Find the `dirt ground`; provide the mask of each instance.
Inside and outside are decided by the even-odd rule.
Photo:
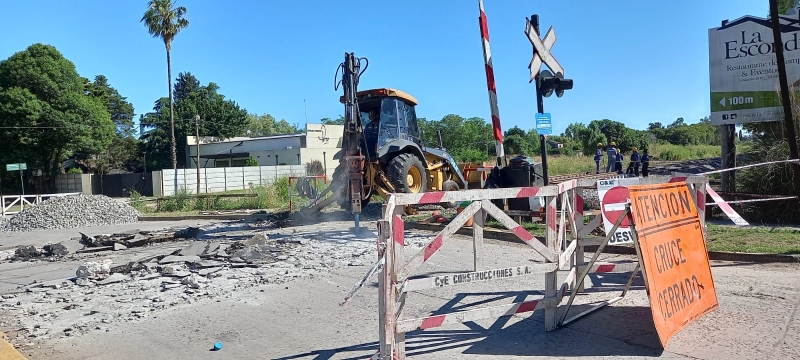
[[[291,253],[290,266],[278,262],[259,268],[226,269],[198,290],[159,287],[157,279],[132,278],[116,284],[88,287],[68,286],[43,292],[22,289],[34,280],[57,281],[75,276],[75,270],[85,261],[113,257],[115,263],[150,254],[166,253],[191,245],[191,241],[170,242],[143,248],[54,262],[0,262],[0,294],[7,295],[0,303],[0,331],[6,332],[29,359],[89,360],[96,359],[365,359],[377,351],[378,321],[376,276],[348,305],[338,306],[346,293],[367,271],[376,258],[374,237],[348,238],[342,235],[353,223],[344,222],[280,229],[246,228],[235,222],[220,224],[194,221],[190,224],[211,227],[214,238],[242,238],[257,233],[308,240]],[[661,350],[641,277],[637,277],[627,298],[553,332],[544,332],[543,311],[409,333],[406,340],[409,358],[426,359],[568,358],[767,359],[800,358],[800,319],[800,264],[761,264],[713,262],[712,267],[720,308],[693,323],[673,338],[665,350]],[[427,290],[410,294],[404,312],[405,318],[542,298],[543,275]],[[472,270],[471,239],[455,235],[415,275]],[[629,274],[600,274],[587,277],[587,293],[578,296],[570,314],[576,314],[593,303],[618,295]],[[538,262],[542,259],[526,246],[487,240],[485,266],[492,268]],[[74,236],[70,230],[50,233],[2,234],[0,251],[13,244],[46,243],[61,236]],[[431,233],[406,231],[411,253],[420,248]],[[604,261],[633,261],[630,256],[602,255]],[[176,224],[139,223],[130,228],[162,227]],[[221,351],[210,351],[217,341],[224,345]],[[157,297],[165,299],[164,305],[151,306]],[[97,234],[108,230],[83,229]],[[373,230],[375,222],[363,222]]]

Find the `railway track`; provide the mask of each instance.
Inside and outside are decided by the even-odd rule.
[[[560,175],[553,176],[549,176],[549,184],[555,185],[565,181],[568,181],[578,179],[596,179],[598,180],[618,176],[618,174],[614,173],[605,173],[595,174],[592,170],[584,172]],[[656,175],[658,167],[663,167],[665,166],[679,164],[683,162],[679,161],[664,161],[662,162],[653,162],[653,167],[652,165],[651,172]]]

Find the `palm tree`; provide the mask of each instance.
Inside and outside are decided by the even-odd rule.
[[[184,6],[174,6],[172,0],[150,0],[148,3],[148,9],[144,14],[140,21],[143,22],[152,36],[163,40],[166,48],[168,71],[168,82],[170,109],[171,137],[171,158],[173,169],[177,169],[175,129],[174,126],[173,91],[171,73],[171,61],[170,56],[171,44],[175,36],[183,29],[189,26],[189,22],[185,17],[187,10]]]

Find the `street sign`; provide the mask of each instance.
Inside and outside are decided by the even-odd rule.
[[[12,171],[27,170],[27,168],[26,163],[17,163],[13,164],[6,164],[6,167],[7,171]]]
[[[564,75],[564,70],[550,51],[556,40],[555,30],[553,26],[550,27],[543,41],[539,36],[531,20],[526,17],[526,28],[525,33],[533,46],[533,57],[529,66],[530,72],[530,82],[533,82],[538,74],[543,63],[554,73]]]
[[[550,113],[536,113],[535,117],[536,125],[536,130],[538,134],[544,135],[548,135],[552,134],[552,121]]]
[[[627,185],[639,185],[639,178],[624,178],[622,179],[611,179],[598,181],[597,189],[601,207],[601,212],[603,219],[606,235],[608,235],[616,222],[624,212],[626,206],[630,201],[629,193]],[[625,218],[615,232],[609,241],[610,245],[633,243],[629,220]]]
[[[710,92],[710,120],[712,125],[720,125],[778,121],[784,120],[781,98],[777,83],[777,59],[774,50],[775,43],[770,19],[747,15],[725,23],[720,27],[708,29]],[[787,56],[785,60],[786,72],[790,87],[796,87],[800,78],[800,62],[795,54],[799,47],[800,27],[797,14],[791,15],[779,15],[781,26],[781,38],[778,42],[783,45]]]

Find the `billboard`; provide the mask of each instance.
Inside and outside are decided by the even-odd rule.
[[[771,20],[752,16],[746,16],[727,23],[723,26],[709,29],[709,60],[711,119],[713,125],[776,121],[782,120],[782,111],[780,99],[777,64],[774,48]],[[787,77],[790,87],[800,86],[800,18],[795,14],[780,16],[783,46],[787,68]]]

